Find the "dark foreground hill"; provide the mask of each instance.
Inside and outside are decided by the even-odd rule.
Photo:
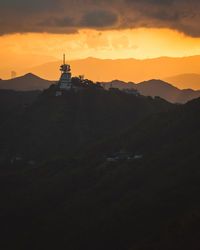
[[[16,121],[17,127],[24,126],[19,133],[21,142],[17,144],[20,151],[23,144],[34,152],[37,145],[31,148],[27,144],[27,138],[31,134],[48,148],[53,148],[47,160],[39,163],[17,162],[13,164],[6,163],[0,170],[1,220],[1,230],[3,249],[11,249],[16,248],[34,250],[42,249],[101,250],[158,249],[177,250],[200,249],[198,224],[200,212],[199,194],[200,190],[199,180],[200,176],[199,165],[200,157],[199,150],[200,134],[199,130],[200,122],[199,114],[200,108],[200,98],[184,105],[171,105],[161,99],[154,99],[143,97],[137,97],[114,90],[108,92],[101,89],[83,89],[78,92],[67,92],[63,96],[55,98],[55,91],[52,87],[40,96],[38,100]],[[135,155],[142,154],[142,159],[121,159],[112,163],[107,161],[107,157],[119,151],[126,151]],[[70,148],[68,144],[77,143],[76,132],[84,142],[81,147],[70,154],[59,154],[62,147],[67,153]],[[61,147],[58,148],[56,139],[60,132]],[[39,146],[38,151],[44,150]],[[92,138],[90,142],[86,136]],[[70,133],[74,136],[71,140]]]
[[[52,87],[43,92],[34,103],[26,108],[25,112],[18,116],[2,129],[3,133],[0,140],[13,147],[5,148],[3,153],[5,157],[11,157],[19,156],[31,160],[45,159],[52,155],[55,157],[59,155],[67,155],[89,144],[96,143],[96,141],[116,135],[145,117],[150,115],[170,108],[172,105],[161,99],[154,99],[141,96],[137,97],[126,94],[118,90],[105,91],[104,89],[92,87],[88,88],[83,88],[78,90],[66,91],[62,96],[56,97],[56,86]]]
[[[113,88],[124,89],[129,88],[133,88],[137,89],[140,93],[141,95],[154,97],[158,96],[172,103],[185,103],[193,99],[200,97],[200,91],[198,90],[196,91],[191,89],[187,89],[181,90],[166,82],[159,80],[153,79],[148,81],[147,81],[136,84],[131,82],[128,82],[128,83],[116,80],[111,82],[103,83],[103,84],[107,90],[111,85]]]
[[[39,91],[28,91],[24,92],[22,91],[4,90],[0,90],[0,116],[1,118],[0,122],[0,126],[2,125],[1,123],[3,123],[7,121],[7,119],[13,119],[13,116],[15,116],[20,113],[23,113],[25,109],[27,106],[32,104],[37,98],[41,92]]]
[[[200,206],[198,194],[200,190],[199,180],[200,176],[199,168],[200,156],[199,150],[200,142],[200,133],[199,131],[200,119],[198,114],[200,110],[200,99],[197,99],[182,106],[182,105],[169,112],[151,116],[135,126],[126,133],[97,147],[96,150],[105,148],[110,150],[110,155],[116,150],[113,146],[114,141],[118,146],[117,150],[126,149],[129,152],[135,152],[143,155],[143,159],[138,161],[116,163],[112,165],[116,171],[120,171],[116,184],[120,191],[124,190],[121,206],[129,214],[126,223],[129,232],[123,233],[126,239],[126,234],[132,231],[132,236],[127,237],[132,240],[132,247],[129,249],[140,249],[144,250],[157,249],[199,249],[200,245],[199,236],[199,228]]]
[[[23,76],[8,80],[1,80],[0,83],[0,89],[5,89],[23,91],[42,90],[43,90],[49,87],[52,83],[51,81],[48,81],[41,78],[37,76],[30,73],[27,74]]]

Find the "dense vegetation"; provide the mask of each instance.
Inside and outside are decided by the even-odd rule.
[[[56,88],[53,86],[41,94],[36,101],[12,119],[1,132],[1,138],[9,145],[1,156],[4,161],[0,170],[0,193],[2,201],[1,210],[1,227],[4,249],[37,249],[110,249],[133,249],[199,249],[200,245],[198,229],[200,212],[199,207],[200,178],[199,163],[200,120],[199,116],[200,106],[200,98],[183,105],[172,105],[159,98],[154,99],[141,96],[137,97],[123,93],[118,90],[105,91],[99,87],[90,85],[75,91],[66,92],[62,97],[55,97]],[[142,159],[121,160],[113,163],[107,162],[106,157],[121,150],[143,155]],[[10,163],[9,158],[18,155],[23,156],[23,160]],[[29,164],[29,159],[36,160],[33,164]]]
[[[128,95],[116,89],[110,91],[106,91],[88,81],[84,84],[82,88],[64,92],[62,96],[56,97],[56,85],[44,91],[32,105],[27,107],[25,111],[14,119],[4,127],[2,127],[3,132],[1,141],[9,145],[4,151],[4,156],[7,158],[18,156],[26,160],[40,161],[43,159],[47,159],[51,156],[57,157],[57,156],[70,154],[85,147],[105,138],[116,135],[145,117],[157,112],[171,108],[172,105],[161,99],[156,99],[141,97],[136,97],[132,95]]]
[[[8,119],[11,119],[19,113],[22,113],[26,107],[34,102],[41,92],[39,91],[25,91],[27,92],[20,91],[4,90],[0,90],[0,118],[1,116],[0,125]]]

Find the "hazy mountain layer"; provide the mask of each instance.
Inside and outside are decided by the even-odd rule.
[[[8,80],[0,80],[0,89],[5,89],[14,90],[25,91],[38,90],[42,90],[48,88],[52,82],[42,79],[39,77],[30,73],[27,74],[23,76]]]
[[[200,74],[182,74],[180,75],[179,75],[168,77],[164,79],[165,81],[169,82],[175,86],[176,86],[181,89],[190,89],[199,90],[200,88]]]
[[[110,82],[103,82],[102,84],[107,90],[111,87],[118,88],[118,89],[135,88],[139,91],[141,95],[150,96],[154,97],[158,96],[170,102],[175,103],[185,103],[190,100],[194,99],[200,96],[200,91],[195,91],[191,89],[181,90],[166,82],[159,80],[151,80],[137,84],[130,82],[127,83],[117,80]],[[27,75],[9,80],[3,81],[5,80],[0,80],[0,89],[8,89],[25,91],[28,90],[42,90],[48,88],[52,82],[42,79],[32,74],[27,74]]]
[[[137,60],[132,58],[130,59],[121,59],[115,60],[91,58],[76,60],[70,62],[73,76],[85,75],[85,77],[94,81],[111,81],[115,79],[127,82],[131,81],[136,83],[149,80],[150,79],[164,79],[171,76],[175,75],[186,74],[200,74],[200,56],[190,56],[192,57],[174,58],[164,57],[152,59]],[[59,71],[59,66],[63,63],[58,61],[45,64],[29,69],[29,71],[45,79],[54,80],[58,79],[60,74]],[[179,85],[176,85],[180,88],[192,88],[189,81],[187,87]]]
[[[175,103],[185,103],[200,96],[200,91],[196,91],[189,89],[181,90],[166,82],[159,80],[154,79],[148,81],[135,84],[131,82],[127,83],[118,80],[110,82],[105,82],[101,84],[107,89],[111,87],[120,89],[133,88],[137,89],[141,95],[154,97],[158,96],[170,102]]]

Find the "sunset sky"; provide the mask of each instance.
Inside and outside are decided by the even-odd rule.
[[[69,60],[91,57],[106,59],[131,58],[142,59],[159,57],[163,56],[176,57],[182,57],[200,54],[200,2],[196,0],[189,1],[185,0],[103,0],[32,0],[28,1],[24,0],[1,0],[0,5],[0,55],[1,59],[0,64],[0,77],[5,78],[9,78],[11,69],[20,72],[27,68],[48,62],[59,60],[65,52]]]

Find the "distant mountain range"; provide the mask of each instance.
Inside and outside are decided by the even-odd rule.
[[[52,83],[51,81],[45,80],[37,76],[30,73],[27,74],[23,76],[7,80],[0,80],[0,89],[18,90],[21,91],[40,90],[42,90],[48,88]]]
[[[118,79],[127,82],[131,81],[137,83],[151,79],[159,79],[164,80],[168,77],[185,74],[200,74],[200,56],[192,56],[190,57],[176,58],[164,57],[149,59],[140,60],[132,58],[130,59],[118,59],[114,60],[108,59],[99,59],[90,57],[90,58],[75,60],[70,61],[73,76],[81,75],[85,75],[85,77],[94,81],[111,81],[114,79]],[[45,79],[52,80],[57,80],[60,74],[59,67],[62,62],[60,61],[56,61],[29,68],[27,72],[31,72]],[[199,89],[200,84],[198,79],[194,80],[192,76],[192,78],[186,78],[187,83],[182,85],[182,82],[177,85],[175,80],[174,85],[182,89],[185,88],[190,88]],[[197,81],[199,82],[194,84],[194,81]]]
[[[175,86],[181,89],[185,89],[190,88],[190,89],[199,90],[200,88],[200,74],[183,74],[179,75],[168,77],[162,80],[169,82]]]
[[[175,103],[185,103],[200,96],[200,91],[197,91],[190,89],[181,90],[166,82],[159,80],[154,79],[147,81],[136,84],[131,82],[126,83],[121,81],[116,80],[111,82],[106,82],[102,83],[107,89],[111,87],[116,88],[122,89],[129,88],[134,88],[138,90],[141,95],[154,97],[158,96],[170,102]]]
[[[134,88],[139,91],[141,95],[154,97],[158,96],[170,102],[175,103],[185,103],[193,99],[200,97],[200,90],[196,91],[191,89],[186,89],[182,90],[164,81],[155,79],[147,81],[136,84],[132,82],[125,82],[116,80],[109,82],[100,82],[107,90],[111,87],[121,89]],[[6,89],[19,91],[23,91],[40,90],[47,89],[51,84],[56,82],[45,80],[33,74],[29,73],[26,75],[12,79],[8,80],[0,80],[0,89]]]

